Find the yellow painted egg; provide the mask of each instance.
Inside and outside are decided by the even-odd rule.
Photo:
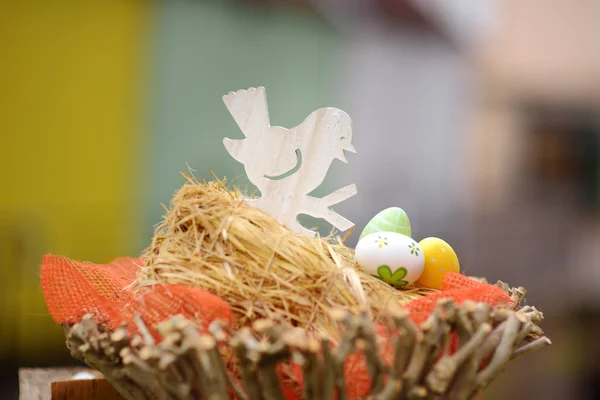
[[[430,288],[437,289],[441,289],[442,280],[446,273],[451,272],[460,273],[460,268],[458,258],[455,252],[448,243],[441,239],[433,237],[422,239],[419,243],[425,257],[425,264],[424,269],[420,277],[415,283]]]

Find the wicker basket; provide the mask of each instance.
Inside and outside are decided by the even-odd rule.
[[[210,334],[200,334],[193,321],[177,316],[160,324],[158,329],[163,340],[157,343],[141,319],[136,319],[140,335],[130,336],[124,327],[111,332],[88,316],[79,324],[64,325],[67,336],[67,344],[73,357],[100,371],[124,397],[131,400],[154,399],[221,399],[280,400],[288,398],[323,399],[345,399],[350,397],[344,377],[344,362],[356,352],[362,353],[369,377],[369,396],[379,399],[475,399],[504,368],[508,362],[551,344],[538,325],[544,316],[533,306],[520,307],[526,293],[524,288],[511,289],[505,284],[500,282],[496,285],[506,291],[514,301],[514,308],[500,307],[492,308],[487,304],[467,301],[458,306],[448,299],[439,300],[435,310],[419,330],[403,310],[384,317],[384,321],[390,335],[385,345],[393,347],[391,364],[381,358],[379,335],[366,310],[354,316],[340,310],[332,311],[332,318],[339,323],[341,341],[335,348],[327,338],[315,339],[302,330],[264,319],[255,321],[253,329],[245,328],[233,333],[216,321],[210,325]],[[453,337],[456,341],[454,353],[446,352]],[[293,382],[287,382],[282,376],[297,376]]]

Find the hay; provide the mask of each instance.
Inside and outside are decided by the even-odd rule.
[[[221,297],[231,305],[234,315],[234,329],[250,325],[256,318],[268,318],[285,321],[313,332],[331,336],[337,331],[328,311],[334,308],[340,308],[355,314],[361,305],[370,309],[374,319],[378,319],[382,311],[392,305],[401,305],[432,291],[415,287],[404,290],[398,290],[359,269],[353,259],[353,250],[331,239],[301,237],[277,222],[262,210],[246,204],[238,190],[228,190],[221,181],[200,183],[184,174],[188,181],[175,195],[162,223],[158,226],[151,245],[144,253],[146,263],[138,277],[137,284],[143,286],[165,283],[181,283],[207,290]]]

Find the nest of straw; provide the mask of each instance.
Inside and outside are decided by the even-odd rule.
[[[228,189],[222,181],[200,182],[184,174],[188,181],[173,197],[170,208],[157,229],[150,247],[144,253],[145,263],[136,285],[145,286],[161,283],[180,283],[204,289],[219,296],[231,305],[234,315],[234,328],[238,329],[259,318],[268,318],[304,328],[311,332],[335,337],[336,325],[331,319],[330,309],[339,309],[354,313],[360,308],[369,310],[376,321],[389,307],[399,306],[433,291],[415,286],[399,290],[362,271],[355,263],[353,250],[344,246],[340,238],[310,238],[297,235],[263,211],[246,203],[238,190]]]

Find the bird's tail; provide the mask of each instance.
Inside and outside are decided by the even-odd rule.
[[[264,87],[250,88],[246,90],[239,90],[236,92],[231,92],[223,96],[223,100],[230,113],[240,128],[245,137],[250,137],[254,136],[270,126],[268,108],[266,95],[266,91]]]

